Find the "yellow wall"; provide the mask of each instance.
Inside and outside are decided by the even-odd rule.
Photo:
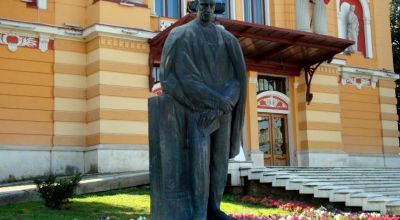
[[[87,44],[87,136],[86,140],[88,146],[99,144],[148,144],[147,117],[147,100],[151,95],[148,89],[148,81],[149,69],[147,64],[148,60],[149,47],[146,42],[127,40],[110,37],[97,37]]]
[[[55,24],[59,26],[62,26],[66,23],[71,23],[80,25],[82,28],[85,27],[86,9],[86,4],[88,3],[83,0],[57,0],[55,6]]]
[[[385,69],[393,71],[393,64],[392,53],[390,25],[390,13],[389,8],[390,0],[379,0],[379,4],[376,0],[372,2],[372,7],[374,14],[372,20],[373,24],[371,28],[373,29],[375,37],[373,38],[374,42],[374,46],[376,46],[376,50],[375,50],[377,58],[377,68],[380,69],[385,68]]]
[[[139,28],[141,29],[150,30],[150,9],[141,7],[132,7],[124,6],[117,4],[113,2],[103,1],[99,1],[87,7],[86,16],[86,26],[90,26],[97,23],[128,27],[133,28]]]
[[[48,0],[48,9],[44,10],[39,10],[36,8],[32,8],[26,7],[26,3],[18,0],[4,0],[0,2],[0,18],[29,22],[36,23],[54,24],[55,18],[55,0]]]
[[[54,146],[86,146],[86,120],[85,116],[86,112],[86,75],[85,71],[86,63],[86,47],[85,42],[68,40],[56,39],[55,44],[54,78],[54,96],[55,100],[54,123]]]
[[[52,145],[53,127],[53,108],[54,103],[52,87],[53,87],[53,72],[52,67],[54,60],[54,52],[50,50],[44,53],[41,52],[37,49],[23,48],[19,47],[16,52],[10,52],[6,46],[0,44],[0,128],[0,144],[16,144],[50,146]]]
[[[349,153],[382,153],[382,147],[383,147],[381,130],[379,100],[379,88],[364,87],[358,90],[354,85],[340,85],[340,100],[342,124],[343,128],[342,134],[344,147],[345,151]]]
[[[319,68],[314,75],[311,88],[311,93],[313,93],[313,99],[309,106],[306,102],[306,86],[303,72],[298,81],[298,86],[296,90],[298,123],[299,129],[299,136],[298,140],[300,143],[298,150],[303,151],[325,151],[327,150],[342,151],[343,147],[341,134],[342,128],[341,124],[340,111],[338,81],[338,75],[337,68],[331,65],[323,64]]]

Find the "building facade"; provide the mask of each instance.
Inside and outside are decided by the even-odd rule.
[[[147,99],[160,91],[157,62],[152,61],[149,41],[165,31],[176,21],[185,16],[188,3],[184,0],[5,0],[0,2],[0,181],[30,178],[52,172],[58,174],[69,174],[75,172],[89,172],[109,173],[148,169],[148,118]],[[248,71],[248,92],[245,125],[242,137],[243,157],[257,165],[284,166],[327,166],[400,167],[400,153],[395,91],[397,74],[393,73],[389,18],[389,0],[220,0],[226,4],[226,11],[217,17],[280,28],[303,31],[313,35],[321,35],[354,40],[356,45],[335,56],[330,62],[322,63],[315,71],[311,85],[312,101],[307,104],[307,73],[303,70],[297,75],[285,74],[285,68],[279,72]]]

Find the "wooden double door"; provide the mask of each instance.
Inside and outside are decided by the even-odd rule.
[[[289,156],[288,147],[288,136],[287,115],[274,114],[260,113],[258,115],[259,141],[259,148],[264,154],[264,166],[288,166],[288,160],[289,162],[288,154]]]

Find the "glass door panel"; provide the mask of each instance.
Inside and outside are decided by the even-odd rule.
[[[258,116],[259,140],[259,148],[264,154],[264,166],[288,166],[288,159],[287,128],[287,119],[285,115],[261,114]]]
[[[286,166],[288,165],[287,150],[287,127],[286,116],[284,115],[273,115],[272,118],[272,122],[273,144],[273,161],[275,166]]]
[[[258,117],[259,137],[259,148],[264,154],[264,158],[265,164],[266,166],[270,166],[272,165],[271,144],[271,125],[270,116],[266,115],[261,115],[263,116]]]

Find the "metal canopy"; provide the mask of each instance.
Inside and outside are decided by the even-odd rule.
[[[268,26],[246,22],[216,17],[216,22],[222,25],[239,40],[246,62],[247,70],[257,71],[261,74],[263,73],[281,75],[290,75],[299,76],[302,69],[305,69],[306,81],[308,87],[307,96],[307,101],[311,102],[312,96],[309,91],[313,74],[317,68],[321,63],[326,61],[330,62],[336,54],[340,53],[355,42],[347,40],[324,35]],[[185,16],[163,31],[153,38],[149,40],[150,48],[150,64],[151,66],[160,61],[162,49],[165,41],[169,33],[173,28],[187,23],[195,18],[197,14],[193,13]]]

